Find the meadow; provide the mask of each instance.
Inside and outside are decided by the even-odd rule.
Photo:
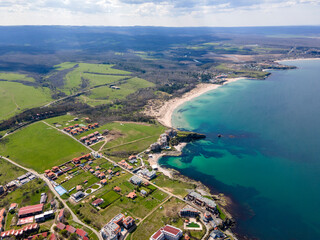
[[[26,109],[40,106],[52,100],[50,90],[46,88],[27,86],[20,83],[14,82],[8,82],[0,81],[0,103],[1,101],[0,110],[0,120],[8,118]]]
[[[89,95],[82,95],[79,99],[92,106],[95,106],[108,103],[112,103],[114,100],[119,99],[124,99],[129,95],[135,92],[140,89],[145,88],[152,87],[155,85],[154,84],[146,80],[139,78],[135,77],[129,79],[118,81],[120,82],[114,83],[121,89],[113,89],[108,86],[103,86],[98,88],[92,89]],[[112,76],[115,77],[120,77],[118,76]]]
[[[0,158],[0,185],[3,185],[11,181],[24,174],[25,172],[24,170],[4,160]]]
[[[35,82],[35,79],[31,77],[29,77],[24,74],[14,73],[4,72],[0,72],[0,79],[11,81],[15,81],[18,80],[30,82]]]
[[[58,165],[89,152],[86,148],[66,135],[48,126],[42,122],[38,122],[18,131],[2,140],[0,144],[0,152],[2,155],[9,156],[9,158],[26,167],[31,168],[39,172],[41,172],[54,166]]]
[[[73,63],[67,62],[55,66],[57,70],[62,70],[69,69],[75,67],[73,70],[66,74],[65,78],[65,82],[62,90],[66,93],[70,94],[75,92],[82,88],[86,88],[104,84],[109,84],[120,80],[128,77],[132,73],[112,68],[115,65],[107,64],[102,64],[80,63]]]

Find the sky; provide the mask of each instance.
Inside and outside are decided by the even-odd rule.
[[[274,26],[297,25],[320,25],[320,0],[0,0],[0,25],[60,25],[115,26],[132,26],[136,25],[145,26],[169,26],[173,27],[194,26]]]

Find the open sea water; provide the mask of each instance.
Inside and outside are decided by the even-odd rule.
[[[273,71],[271,76],[265,80],[241,80],[221,87],[184,104],[175,111],[172,119],[174,127],[203,133],[207,135],[207,139],[188,144],[181,157],[163,157],[160,161],[161,165],[179,170],[183,174],[194,179],[201,181],[215,191],[223,193],[232,198],[234,204],[230,209],[237,222],[236,232],[253,239],[272,240],[298,240],[320,239],[320,60],[299,60],[282,63],[297,66],[299,69]],[[222,134],[223,138],[217,138],[217,134]]]

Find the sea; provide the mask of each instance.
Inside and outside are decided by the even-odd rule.
[[[298,60],[281,62],[284,64],[298,66],[295,70],[272,70],[270,76],[265,80],[240,80],[223,86],[200,96],[182,105],[173,113],[172,125],[177,128],[206,134],[207,139],[187,144],[181,157],[162,157],[159,163],[165,167],[172,168],[193,179],[201,181],[209,187],[213,192],[223,193],[232,199],[232,204],[229,209],[236,220],[235,232],[239,234],[241,239],[282,240],[309,240],[320,239],[320,60]],[[222,137],[218,138],[219,133]]]

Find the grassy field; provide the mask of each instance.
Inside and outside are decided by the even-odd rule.
[[[52,100],[49,88],[39,88],[41,87],[36,88],[31,86],[27,86],[20,83],[14,82],[0,82],[0,120],[8,118],[20,112],[25,109],[31,108],[43,105],[48,102]]]
[[[61,125],[61,128],[60,126],[57,128],[64,129],[62,128],[69,126],[67,125],[72,125],[76,123],[77,122],[72,120],[75,118],[75,117],[71,115],[62,115],[57,117],[46,119],[44,121],[52,125]],[[79,123],[78,121],[77,123]]]
[[[100,196],[104,201],[105,202],[101,204],[100,207],[104,209],[105,208],[115,201],[121,197],[119,194],[112,190],[110,191],[109,191]]]
[[[166,128],[160,125],[147,124],[125,123],[113,122],[115,123],[110,123],[102,127],[104,128],[115,131],[121,133],[121,134],[118,138],[107,143],[104,147],[104,149],[106,149],[110,148],[129,143],[133,141],[148,139],[148,143],[149,145],[154,142],[156,141],[160,134],[164,132]],[[143,142],[143,147],[145,147],[146,142]]]
[[[169,224],[179,228],[182,229],[183,225],[183,221],[179,218],[178,214],[179,210],[185,206],[185,203],[175,198],[171,198],[162,206],[163,207],[158,209],[152,214],[140,225],[139,226],[133,234],[131,239],[136,240],[142,240],[149,239],[153,233],[157,231],[160,228],[167,224]]]
[[[154,183],[160,187],[161,187],[171,192],[176,195],[183,197],[184,197],[188,194],[188,190],[196,189],[195,188],[195,186],[196,185],[185,182],[171,179],[161,174],[162,175],[157,176],[157,178],[153,180]]]
[[[0,79],[11,81],[18,80],[30,82],[35,82],[35,79],[31,77],[29,77],[23,74],[16,73],[0,72]]]
[[[99,87],[92,90],[91,89],[91,94],[87,96],[82,95],[80,98],[81,99],[85,102],[90,105],[96,106],[97,105],[109,103],[115,100],[116,99],[124,99],[124,98],[140,89],[145,88],[152,87],[155,85],[154,84],[150,82],[140,78],[134,77],[136,78],[129,78],[131,79],[121,81],[121,83],[119,83],[115,84],[121,88],[117,90],[116,89],[112,89],[108,86]],[[119,76],[114,76],[117,77]]]
[[[23,175],[25,172],[24,170],[2,159],[0,159],[0,185],[4,185],[4,184],[9,182],[15,179],[19,176]]]
[[[81,88],[85,88],[105,84],[109,84],[120,80],[128,77],[132,73],[112,68],[115,65],[107,64],[98,64],[82,63],[78,63],[78,66],[70,72],[65,76],[65,84],[62,90],[69,94],[73,93],[77,91]],[[76,65],[76,63],[70,63],[69,62],[56,65],[58,71],[59,70],[70,69]]]
[[[9,158],[24,166],[28,167],[40,172],[57,165],[59,165],[74,158],[89,152],[90,151],[76,141],[41,122],[38,122],[16,132],[3,140],[0,144],[0,153],[5,156],[9,156]]]
[[[99,182],[99,178],[95,177],[94,175],[89,172],[84,172],[81,170],[79,170],[79,174],[71,178],[71,179],[61,185],[67,190],[71,190],[70,189],[77,186],[78,185],[83,185],[84,189],[85,189],[87,185],[88,187],[93,184],[97,182]],[[88,183],[84,185],[85,184],[83,184],[87,179]]]

